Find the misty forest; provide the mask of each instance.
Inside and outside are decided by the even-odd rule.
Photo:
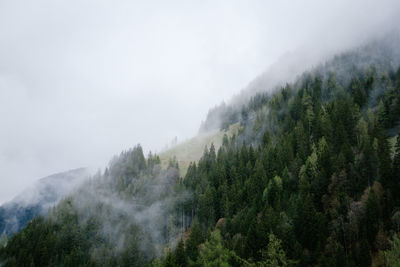
[[[26,221],[26,226],[19,231],[3,233],[1,240],[0,258],[3,266],[372,266],[400,266],[400,67],[400,49],[398,38],[371,42],[371,43],[337,55],[328,61],[302,74],[296,80],[274,90],[256,93],[244,103],[218,106],[210,111],[201,131],[214,126],[224,134],[219,146],[212,144],[205,148],[201,158],[185,167],[174,156],[163,165],[159,155],[150,153],[145,156],[142,147],[138,145],[114,157],[105,170],[94,175],[44,213]],[[231,125],[236,125],[237,132],[227,131]]]
[[[23,47],[24,39],[16,40],[22,45],[3,49],[1,32],[18,37],[18,31],[4,29],[0,2],[0,101],[1,125],[0,142],[0,198],[0,267],[91,266],[140,266],[157,267],[222,266],[266,267],[283,266],[400,267],[400,30],[389,29],[354,45],[338,39],[334,51],[306,64],[307,54],[299,55],[300,61],[281,63],[296,65],[287,71],[277,63],[229,100],[209,109],[204,121],[199,122],[192,111],[201,109],[187,99],[192,91],[172,91],[174,87],[203,88],[214,77],[202,71],[184,79],[176,65],[193,64],[178,58],[174,64],[176,49],[184,59],[192,50],[184,50],[192,44],[171,29],[185,23],[173,21],[160,30],[159,25],[163,23],[163,13],[158,10],[148,29],[140,31],[145,34],[137,39],[124,36],[125,27],[115,33],[111,26],[104,31],[112,34],[105,46],[99,41],[97,51],[90,43],[71,43],[73,38],[85,40],[103,32],[89,32],[77,23],[72,30],[80,33],[72,38],[56,36],[49,45],[71,45],[72,51],[52,49],[48,52],[66,56],[25,65],[26,54],[14,58],[16,52]],[[180,124],[195,122],[197,134],[182,142],[175,137],[171,145],[157,152],[140,141],[130,142],[144,131],[141,127],[155,128],[148,138],[159,139],[173,132],[160,114],[173,114],[168,108],[169,94],[182,94],[174,100],[188,103],[177,110],[185,115],[187,122],[171,117]],[[108,164],[94,171],[87,167],[74,169],[42,178],[7,203],[5,193],[26,184],[13,177],[36,169],[35,175],[57,167],[84,163],[87,155],[93,156],[93,163],[101,162],[100,150],[107,151],[116,148],[122,153],[107,155]],[[31,92],[20,90],[9,94],[26,106],[14,116],[5,96],[1,90],[25,85],[17,82],[17,76],[2,74],[7,68],[11,69],[18,65],[36,70],[25,80],[27,86],[60,86],[54,89]],[[137,41],[141,50],[148,45],[137,40],[151,36],[153,30],[167,41],[149,47],[147,52],[166,47],[166,56],[158,67],[163,73],[152,72],[159,53],[148,60],[147,56],[118,52],[118,42],[126,43],[126,48]],[[219,49],[212,50],[212,58],[194,58],[193,67],[199,61],[218,75],[224,72],[212,67],[229,58],[240,50],[229,50],[224,42]],[[143,20],[139,11],[132,16],[127,10],[124,18],[114,20],[100,12],[100,18],[89,23],[91,29],[101,29],[103,22],[118,25],[131,16]],[[30,36],[26,19],[22,32],[33,42],[32,49],[46,50],[47,45],[35,31]],[[149,96],[149,104],[140,97],[134,102],[129,88],[141,85]],[[215,83],[220,86],[237,83],[232,74],[238,70],[221,65],[226,71],[226,83]],[[178,77],[183,82],[164,85],[170,91],[163,93],[154,89]],[[18,126],[13,131],[9,126],[19,119],[28,121],[29,129]],[[195,35],[212,30],[215,18],[210,18],[211,28],[194,28]],[[28,159],[1,172],[9,162],[17,162],[20,154]],[[195,96],[199,103],[212,95],[211,90]],[[68,70],[71,66],[84,78],[75,80]],[[134,83],[126,77],[137,71],[139,80]],[[30,144],[42,153],[32,153],[23,145]],[[64,99],[70,86],[76,88],[68,99]],[[137,68],[127,62],[138,56]],[[199,41],[199,47],[218,45]],[[191,78],[200,77],[207,82],[197,85],[198,80]],[[275,45],[280,46],[287,39],[278,39]],[[197,18],[197,11],[184,15]],[[52,13],[52,20],[65,22]],[[179,39],[179,47],[175,48],[172,40]],[[101,105],[100,113],[89,113]],[[81,64],[87,53],[88,65]],[[70,151],[76,151],[76,158],[71,159]],[[4,56],[2,50],[7,50],[11,57]],[[65,144],[57,145],[58,140],[67,140]],[[57,139],[57,133],[62,133],[64,139]],[[146,81],[156,81],[146,88]],[[131,112],[133,105],[141,112]],[[123,88],[114,93],[113,86]],[[20,170],[14,176],[10,170]],[[247,67],[244,63],[240,70],[245,71]],[[195,71],[189,66],[186,73]],[[327,38],[326,45],[335,38]],[[50,114],[42,119],[39,114]],[[50,145],[42,146],[43,139]],[[135,123],[139,117],[144,123]]]

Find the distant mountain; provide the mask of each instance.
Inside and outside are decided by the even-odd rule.
[[[75,169],[51,175],[41,179],[26,189],[12,200],[0,206],[0,233],[6,233],[8,236],[19,231],[21,229],[33,218],[40,214],[44,214],[61,199],[68,194],[89,175],[88,170],[84,168]]]

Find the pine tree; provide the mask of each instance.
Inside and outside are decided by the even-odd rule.
[[[360,243],[360,250],[358,260],[359,266],[367,266],[365,267],[371,266],[371,254],[369,245],[367,240],[366,239],[362,239]]]
[[[265,261],[261,262],[257,265],[267,267],[284,266],[288,266],[290,263],[294,263],[287,259],[285,251],[283,250],[281,245],[282,241],[276,237],[273,233],[269,233],[269,241],[267,251],[263,253],[263,258],[265,258]]]
[[[205,242],[204,247],[200,250],[200,254],[197,263],[200,266],[218,266],[225,267],[223,266],[229,267],[229,261],[233,254],[233,252],[228,250],[224,247],[222,238],[221,234],[219,230],[214,230],[216,231],[212,232],[210,238]]]
[[[164,267],[176,267],[175,263],[175,259],[173,254],[170,250],[167,254],[167,255],[164,262]]]
[[[254,171],[253,175],[251,176],[249,191],[249,202],[256,201],[254,202],[258,207],[259,210],[261,207],[261,202],[263,189],[266,187],[266,180],[267,180],[265,171],[261,162],[261,161],[257,160],[255,164]]]
[[[7,235],[4,231],[0,238],[0,248],[1,248],[6,246],[8,241]]]
[[[375,193],[374,190],[370,190],[366,204],[365,219],[364,217],[365,223],[366,224],[361,224],[365,227],[365,231],[371,248],[372,247],[373,247],[379,228],[381,215],[381,208],[379,202]]]
[[[400,202],[400,193],[399,195],[400,189],[400,133],[397,137],[397,139],[395,147],[395,152],[393,162],[393,192],[395,192],[394,196],[397,204],[397,206]]]
[[[175,265],[179,267],[184,267],[188,266],[187,256],[186,255],[183,241],[182,239],[179,241],[174,253],[175,255],[174,254],[175,261]]]
[[[198,246],[202,243],[203,239],[202,232],[200,224],[197,219],[198,218],[195,218],[190,229],[190,235],[186,242],[186,252],[188,256],[192,261],[196,261],[198,254]]]
[[[393,236],[393,241],[391,241],[391,249],[387,251],[384,252],[385,257],[387,264],[387,266],[392,267],[396,267],[400,266],[400,239],[395,233]]]

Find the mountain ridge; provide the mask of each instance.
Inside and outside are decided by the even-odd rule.
[[[32,219],[40,214],[45,215],[50,207],[52,207],[58,203],[58,201],[67,195],[83,181],[90,174],[86,168],[79,168],[57,173],[41,178],[32,185],[25,189],[11,200],[5,203],[0,206],[0,232],[4,232],[9,236],[17,232],[21,229]]]

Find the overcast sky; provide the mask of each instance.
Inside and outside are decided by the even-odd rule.
[[[231,97],[284,54],[305,46],[319,48],[328,46],[342,48],[386,29],[400,8],[399,1],[319,1],[150,1],[56,0],[40,1],[0,0],[0,203],[7,201],[35,180],[53,173],[84,166],[104,166],[113,155],[140,142],[146,150],[160,151],[162,147],[176,136],[181,140],[195,135],[209,108]]]

